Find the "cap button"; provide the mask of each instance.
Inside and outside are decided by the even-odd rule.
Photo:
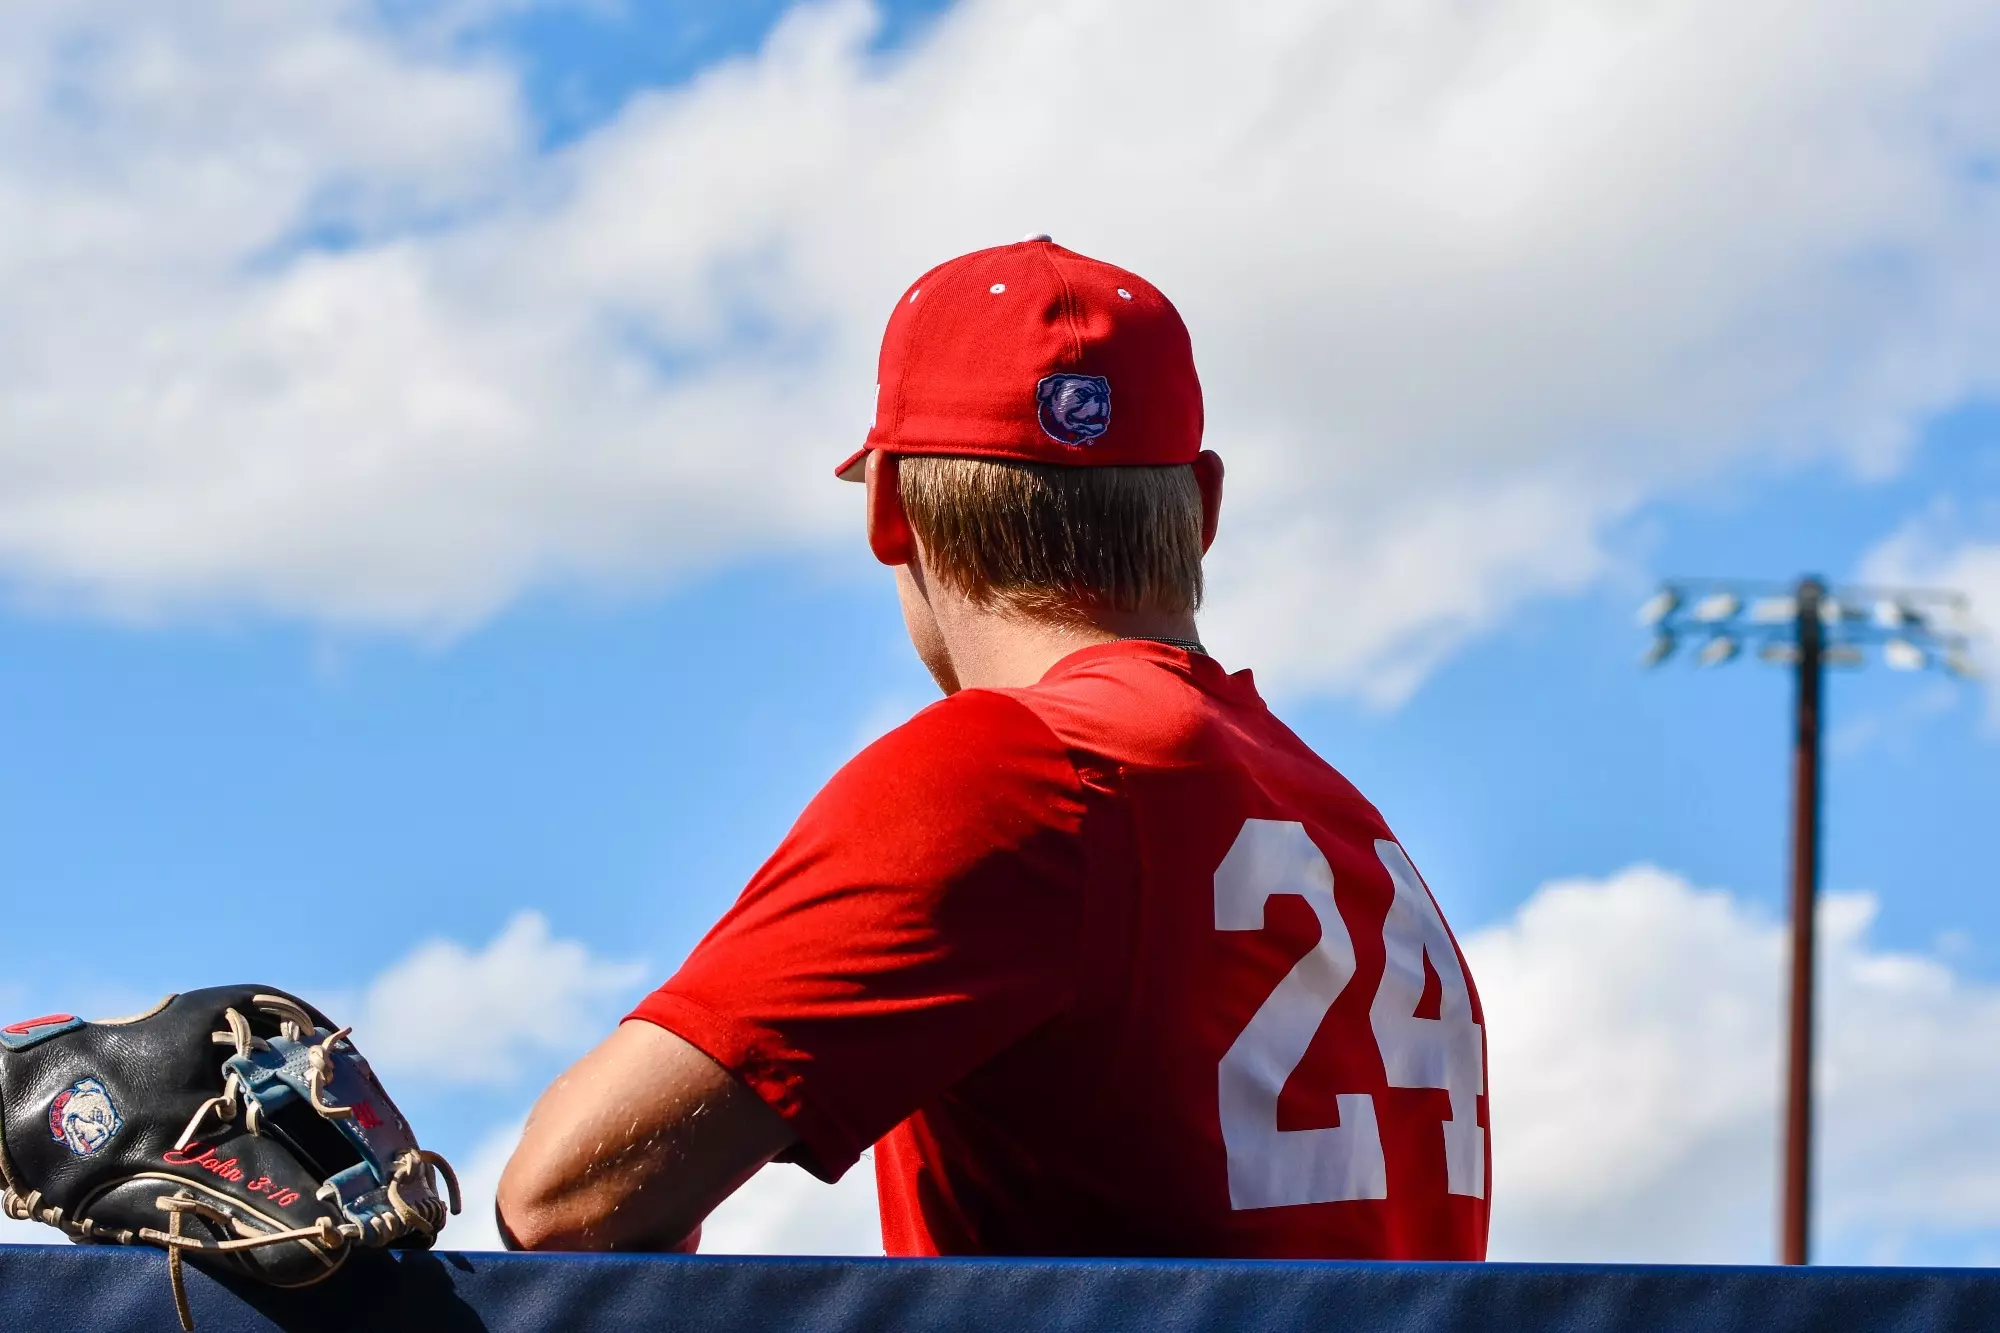
[[[1052,242],[1052,236],[1046,233],[1034,233],[1024,237],[1021,243],[1044,242]]]

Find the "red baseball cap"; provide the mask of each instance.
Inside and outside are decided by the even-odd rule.
[[[949,455],[1075,465],[1159,465],[1191,463],[1199,452],[1203,428],[1202,398],[1187,331],[1174,306],[1151,284],[1127,270],[1069,251],[1042,234],[1019,243],[966,254],[929,270],[904,293],[887,325],[880,354],[875,421],[863,448],[838,466],[836,476],[858,482],[869,450],[899,455]]]

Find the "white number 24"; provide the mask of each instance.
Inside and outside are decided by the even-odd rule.
[[[1351,936],[1335,905],[1331,868],[1300,823],[1255,819],[1247,821],[1215,874],[1215,926],[1220,931],[1261,930],[1269,898],[1287,894],[1303,898],[1319,920],[1321,940],[1284,976],[1219,1062],[1219,1103],[1232,1207],[1238,1210],[1388,1197],[1387,1174],[1372,1094],[1337,1094],[1338,1127],[1284,1130],[1277,1128],[1278,1097],[1357,967]],[[1449,1093],[1450,1117],[1441,1124],[1449,1193],[1484,1197],[1484,1138],[1477,1123],[1477,1097],[1486,1090],[1482,1032],[1473,1019],[1468,984],[1446,928],[1422,880],[1398,843],[1382,838],[1374,847],[1394,886],[1394,898],[1384,923],[1385,969],[1370,1009],[1371,1025],[1391,1087],[1443,1089]],[[1438,1019],[1416,1017],[1424,986],[1426,957],[1443,986]]]

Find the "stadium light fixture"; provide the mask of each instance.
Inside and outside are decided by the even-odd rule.
[[[1703,624],[1717,624],[1725,622],[1736,616],[1742,605],[1741,597],[1734,592],[1722,591],[1708,594],[1695,603],[1693,610],[1693,619]]]
[[[1879,599],[1873,609],[1873,618],[1876,626],[1885,630],[1896,631],[1908,626],[1919,627],[1924,624],[1925,618],[1922,612],[1915,608],[1893,599]]]
[[[1789,624],[1796,619],[1796,603],[1794,597],[1788,596],[1761,596],[1750,603],[1749,618],[1753,623],[1762,625]]]
[[[1791,967],[1780,1232],[1780,1258],[1787,1264],[1805,1264],[1809,1250],[1815,918],[1819,874],[1821,709],[1824,672],[1829,668],[1866,666],[1869,648],[1879,648],[1885,665],[1901,671],[1919,671],[1935,666],[1959,678],[1977,677],[1964,598],[1955,592],[1911,589],[1829,588],[1817,579],[1805,578],[1790,586],[1719,580],[1672,580],[1662,585],[1641,610],[1641,622],[1654,630],[1655,640],[1645,659],[1650,666],[1666,661],[1680,641],[1691,636],[1704,640],[1693,661],[1700,667],[1718,667],[1744,654],[1793,670],[1796,678],[1791,829]]]
[[[1923,648],[1905,638],[1896,638],[1884,643],[1882,651],[1885,664],[1893,669],[1905,671],[1921,671],[1928,665],[1928,655]]]
[[[1637,618],[1640,625],[1646,627],[1658,625],[1681,606],[1681,599],[1676,591],[1662,588],[1640,607]]]

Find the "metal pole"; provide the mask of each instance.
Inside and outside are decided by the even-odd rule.
[[[1818,862],[1820,707],[1823,674],[1821,609],[1826,589],[1816,579],[1805,578],[1798,585],[1796,603],[1798,648],[1791,854],[1792,963],[1789,1012],[1789,1046],[1784,1150],[1781,1261],[1792,1266],[1808,1263],[1811,1145],[1815,922]]]

